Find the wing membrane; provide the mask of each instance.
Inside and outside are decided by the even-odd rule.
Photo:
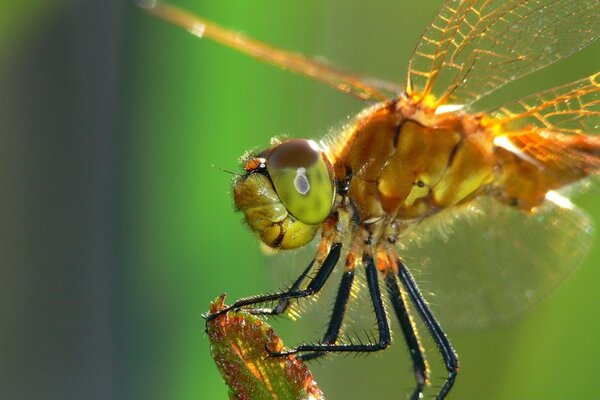
[[[569,84],[532,95],[506,105],[491,113],[494,120],[500,127],[496,132],[510,138],[511,143],[524,152],[543,162],[550,160],[562,166],[579,169],[588,173],[600,173],[600,72],[589,77]]]
[[[510,103],[491,113],[501,124],[519,132],[541,129],[546,129],[560,132],[566,134],[584,134],[593,135],[600,134],[600,72],[587,78],[576,81],[569,84],[531,95],[514,102]]]
[[[425,32],[415,49],[409,66],[408,87],[409,94],[421,99],[430,94],[436,97],[437,104],[445,103],[469,105],[507,83],[555,62],[579,50],[597,39],[600,34],[600,2],[596,0],[447,0],[437,16]]]
[[[405,237],[400,244],[401,254],[406,264],[413,272],[422,289],[430,294],[427,298],[434,307],[440,309],[437,313],[444,327],[478,329],[506,324],[518,317],[552,292],[575,270],[589,250],[592,242],[592,223],[587,215],[567,202],[563,207],[548,201],[533,215],[527,215],[511,207],[503,205],[492,198],[481,196],[457,211],[447,210],[444,215],[434,216]]]
[[[326,64],[308,58],[301,55],[272,47],[262,42],[226,28],[174,6],[151,0],[138,0],[139,5],[152,14],[175,25],[182,27],[198,37],[208,38],[262,61],[320,81],[342,92],[347,93],[362,100],[380,101],[389,98],[379,88],[391,89],[397,86],[386,83],[379,80],[367,78],[363,79],[354,75],[339,71]]]

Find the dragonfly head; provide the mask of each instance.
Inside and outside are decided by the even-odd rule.
[[[244,166],[246,173],[234,181],[234,199],[236,208],[244,213],[246,221],[253,231],[257,232],[264,243],[271,248],[290,249],[301,247],[313,239],[321,224],[331,212],[335,194],[332,168],[323,150],[313,140],[292,139],[277,144],[255,156],[247,159]]]

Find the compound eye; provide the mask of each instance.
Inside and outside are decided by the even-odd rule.
[[[270,150],[266,157],[267,170],[277,193],[282,203],[291,214],[300,221],[309,224],[318,224],[324,221],[330,213],[334,198],[334,184],[330,170],[324,158],[323,152],[315,141],[300,139],[293,139],[282,143]]]

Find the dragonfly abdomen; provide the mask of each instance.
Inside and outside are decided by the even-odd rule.
[[[600,170],[600,141],[597,137],[581,135],[565,135],[558,133],[545,133],[531,132],[512,136],[510,140],[510,146],[497,148],[496,155],[499,171],[494,192],[502,202],[515,206],[525,211],[530,211],[541,204],[549,191],[559,189],[592,174],[597,174]]]

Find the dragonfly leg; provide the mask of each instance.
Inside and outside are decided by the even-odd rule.
[[[320,343],[325,344],[332,344],[337,341],[348,302],[354,278],[354,269],[351,269],[344,272],[338,289],[328,328],[323,338]],[[324,352],[311,352],[299,355],[298,358],[304,361],[307,361],[315,359],[325,354]]]
[[[409,312],[407,300],[402,292],[397,279],[392,269],[387,269],[384,280],[388,290],[390,300],[398,320],[404,337],[409,350],[413,365],[413,370],[417,386],[411,396],[411,400],[421,399],[424,387],[428,382],[428,376],[429,372],[427,364],[415,324]]]
[[[387,317],[380,291],[378,279],[378,271],[372,257],[365,255],[363,261],[365,268],[366,279],[377,322],[377,327],[379,338],[378,343],[344,344],[309,344],[301,345],[292,350],[281,353],[272,354],[272,356],[280,356],[299,353],[300,352],[373,352],[385,349],[391,344],[391,335]]]
[[[245,309],[245,311],[251,314],[256,315],[270,315],[274,316],[279,315],[283,313],[288,309],[291,302],[291,298],[281,298],[278,302],[274,307],[254,308]],[[286,293],[294,292],[299,290],[302,284],[312,269],[315,261],[313,259],[307,267],[297,279],[290,287]]]
[[[412,276],[402,261],[397,259],[398,275],[400,281],[406,290],[418,313],[429,331],[440,352],[446,367],[448,374],[444,384],[434,399],[443,400],[447,395],[451,389],[455,381],[459,368],[458,358],[454,350],[442,328],[433,315],[429,308]]]
[[[240,299],[228,307],[216,313],[207,316],[206,321],[208,322],[221,315],[233,310],[245,307],[272,301],[280,301],[280,303],[273,308],[275,309],[282,308],[286,308],[285,300],[307,297],[316,293],[321,289],[331,274],[339,258],[342,246],[341,243],[335,243],[331,248],[327,256],[316,274],[306,288],[301,290],[293,287],[288,291],[263,295],[254,296]],[[309,271],[312,266],[312,262],[296,282],[299,284],[303,279],[303,275]],[[253,313],[252,308],[247,311]]]

